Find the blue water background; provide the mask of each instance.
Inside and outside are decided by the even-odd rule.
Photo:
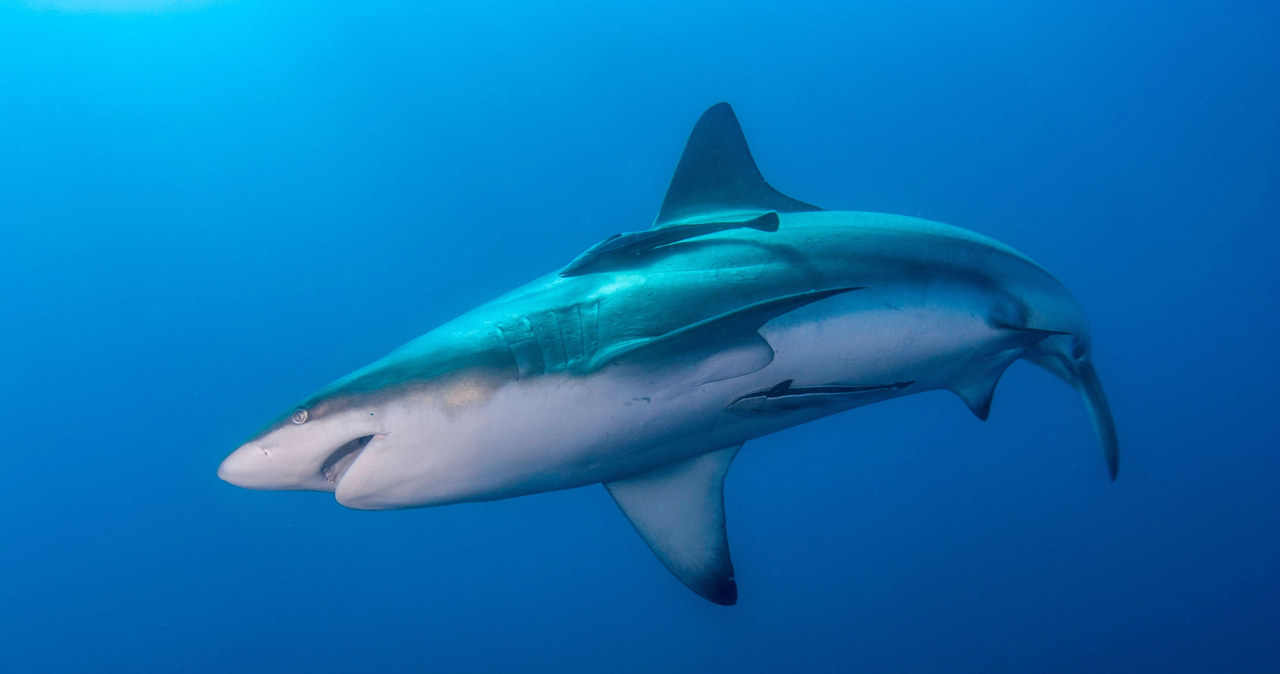
[[[599,672],[825,671],[1280,672],[1280,453],[1276,434],[1280,139],[1280,9],[1272,2],[589,2],[242,2],[135,5],[73,1],[0,3],[0,413],[5,431],[0,491],[0,671]],[[475,305],[563,264],[606,235],[649,225],[696,116],[721,99],[734,104],[764,175],[785,194],[829,208],[907,213],[967,227],[1018,247],[1061,278],[1083,302],[1094,326],[1097,362],[1118,420],[1123,453],[1120,481],[1109,483],[1082,404],[1052,376],[1020,363],[1000,383],[991,420],[982,424],[945,391],[872,406],[749,443],[728,475],[726,508],[742,601],[729,610],[702,601],[668,575],[598,486],[493,503],[385,513],[346,511],[325,494],[248,492],[216,480],[217,462],[266,421],[316,388]]]

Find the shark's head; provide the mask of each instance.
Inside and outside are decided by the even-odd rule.
[[[412,507],[431,501],[430,495],[450,491],[453,476],[435,473],[444,455],[467,451],[472,438],[457,428],[462,411],[482,403],[514,374],[510,351],[495,331],[416,340],[387,356],[329,385],[282,413],[261,432],[226,457],[217,471],[220,478],[239,487],[266,490],[310,490],[334,493],[339,502],[352,508],[370,509]],[[419,491],[406,491],[406,484],[420,487]]]
[[[385,432],[378,405],[367,396],[329,396],[318,394],[281,415],[261,433],[226,457],[217,471],[220,478],[237,486],[254,489],[335,491],[343,475],[373,438]]]

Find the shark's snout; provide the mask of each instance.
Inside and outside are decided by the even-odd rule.
[[[269,473],[269,454],[261,447],[252,443],[247,443],[236,450],[226,457],[220,465],[217,472],[219,478],[231,484],[245,488],[271,488],[271,484],[262,478]]]
[[[222,480],[242,488],[272,490],[291,490],[295,489],[334,492],[345,474],[374,435],[367,435],[354,438],[334,448],[323,445],[314,448],[302,447],[281,447],[256,441],[244,444],[226,457],[216,472]]]
[[[322,405],[300,406],[279,418],[275,424],[228,455],[218,469],[219,478],[241,487],[266,490],[306,490],[334,492],[347,470],[355,463],[365,447],[381,430],[381,418],[376,409],[340,405],[329,399]]]
[[[301,451],[288,447],[268,447],[252,442],[241,446],[224,459],[218,470],[218,476],[224,481],[243,488],[266,490],[312,490],[333,492],[344,468],[350,464],[357,452],[346,452],[345,447],[339,449],[347,460],[336,467],[329,462],[323,463],[331,452],[318,453]]]

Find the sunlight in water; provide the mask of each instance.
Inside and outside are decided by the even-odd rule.
[[[224,0],[26,0],[26,4],[32,8],[57,11],[83,13],[151,13],[200,9],[226,1]]]

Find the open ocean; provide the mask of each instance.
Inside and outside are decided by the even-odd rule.
[[[0,500],[0,672],[1280,672],[1280,262],[1280,4],[1262,1],[700,2],[339,2],[0,1],[0,413],[5,431]],[[651,224],[691,127],[717,101],[733,104],[764,177],[784,194],[831,209],[900,213],[951,223],[1013,245],[1060,278],[1082,303],[1093,326],[1095,360],[1120,429],[1120,479],[1110,483],[1084,407],[1072,389],[1024,362],[1001,380],[989,422],[979,422],[954,395],[941,391],[863,407],[747,443],[727,477],[725,503],[741,601],[729,609],[702,600],[670,576],[599,486],[478,504],[388,512],[348,511],[327,494],[244,491],[216,478],[219,461],[297,399],[467,310],[566,263],[605,236]]]

